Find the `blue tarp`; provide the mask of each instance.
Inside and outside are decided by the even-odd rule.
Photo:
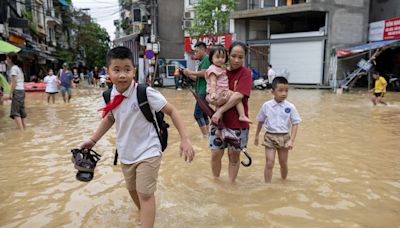
[[[64,0],[59,0],[59,3],[64,6],[67,7],[71,6],[70,5],[69,3]]]
[[[348,48],[337,50],[337,57],[342,58],[340,57],[345,57],[351,55],[368,51],[380,48],[397,43],[399,46],[400,44],[400,39],[394,39],[396,40],[391,40],[379,41],[361,45],[356,46]]]

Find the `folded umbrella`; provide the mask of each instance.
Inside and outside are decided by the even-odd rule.
[[[217,126],[220,129],[222,129],[223,140],[229,143],[234,146],[240,146],[240,140],[233,131],[234,130],[225,127],[224,123],[220,120]],[[209,106],[207,102],[200,97],[190,88],[189,89],[198,103],[200,107],[206,115],[210,117],[210,118],[214,115],[215,111]],[[246,167],[250,166],[252,162],[251,158],[245,150],[245,148],[242,148],[242,150],[247,158],[248,158],[248,162],[247,163],[241,162],[242,165]]]

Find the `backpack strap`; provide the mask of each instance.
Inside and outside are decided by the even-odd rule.
[[[107,89],[109,90],[104,91],[102,94],[104,100],[107,105],[110,101],[111,97],[111,89]]]
[[[113,89],[109,89],[105,91],[103,91],[102,95],[105,102],[107,105],[110,102],[111,98],[111,90]],[[114,161],[113,164],[116,165],[117,165],[118,157],[118,153],[117,149],[116,149],[114,157]]]
[[[147,120],[152,123],[155,128],[159,139],[161,144],[161,137],[157,123],[153,114],[150,107],[147,97],[147,87],[148,87],[146,83],[141,83],[137,85],[137,96],[138,102],[140,109]]]

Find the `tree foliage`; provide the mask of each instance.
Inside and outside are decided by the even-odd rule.
[[[110,47],[109,45],[110,41],[110,37],[105,29],[100,27],[97,23],[92,22],[88,22],[80,26],[78,31],[77,44],[77,48],[84,51],[86,57],[86,61],[88,66],[105,66],[105,60],[106,54]]]
[[[197,5],[195,7],[195,15],[193,27],[189,29],[189,33],[193,36],[210,35],[215,35],[221,33],[226,33],[228,29],[227,28],[227,24],[229,17],[230,13],[235,10],[237,4],[235,0],[199,0]],[[217,31],[215,27],[215,22],[217,22],[218,26]]]

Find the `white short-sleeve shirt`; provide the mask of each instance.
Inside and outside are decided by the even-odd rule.
[[[45,92],[50,93],[54,93],[58,91],[58,80],[57,76],[53,75],[47,75],[44,79],[44,83],[46,83],[46,88]]]
[[[9,73],[10,77],[16,77],[16,85],[15,89],[18,90],[24,90],[24,76],[21,70],[17,65],[13,65],[11,68]]]
[[[161,152],[161,145],[156,131],[153,124],[148,121],[140,110],[137,99],[137,84],[132,82],[129,88],[122,94],[126,97],[121,104],[112,111],[115,120],[117,140],[116,144],[120,161],[124,164],[132,164],[151,157],[160,156]],[[147,96],[150,107],[153,113],[156,111],[160,111],[168,102],[162,94],[150,87],[147,87]],[[111,101],[114,96],[119,94],[119,93],[114,86],[111,92]]]
[[[257,122],[263,122],[263,127],[267,132],[272,133],[288,133],[292,124],[300,124],[301,120],[300,116],[294,105],[286,100],[279,103],[274,99],[271,99],[263,104],[256,118]]]

